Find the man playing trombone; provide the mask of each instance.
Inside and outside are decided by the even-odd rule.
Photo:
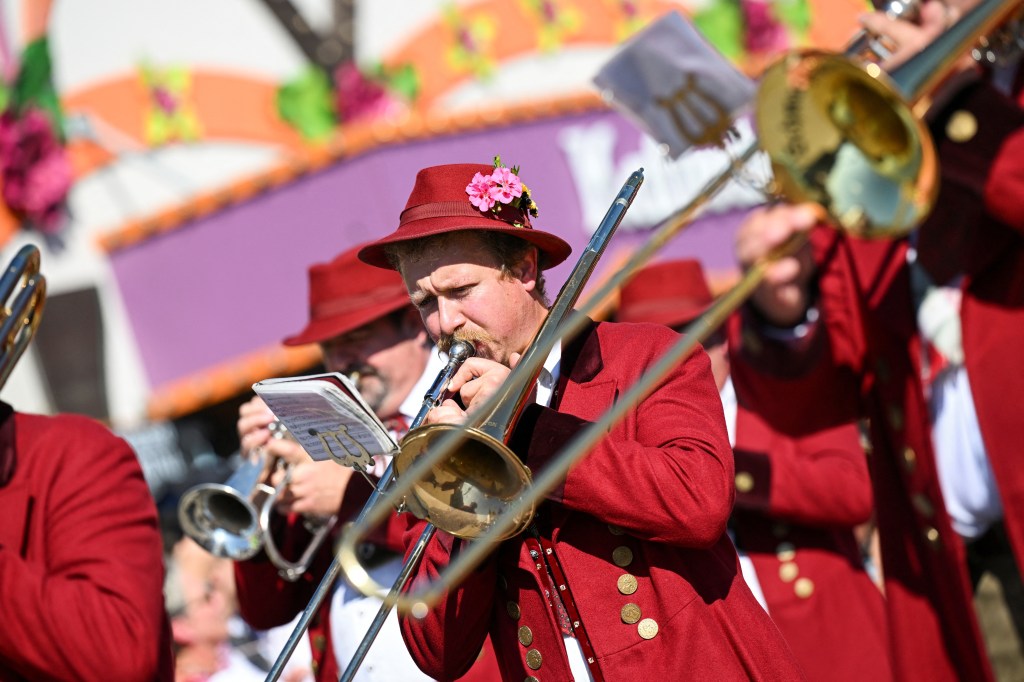
[[[432,380],[443,364],[423,329],[398,276],[361,263],[352,248],[327,263],[313,265],[309,271],[310,318],[304,330],[284,340],[284,345],[320,344],[326,369],[355,377],[357,388],[370,407],[400,438],[415,415]],[[371,488],[349,468],[330,461],[314,462],[293,440],[272,438],[268,428],[275,417],[258,397],[241,406],[238,426],[243,452],[264,447],[269,458],[279,457],[291,464],[290,481],[279,497],[278,511],[283,515],[278,546],[297,556],[311,539],[303,527],[302,514],[324,517],[337,514],[344,520],[355,514],[366,500]],[[263,628],[286,624],[308,603],[332,556],[329,544],[322,548],[309,571],[296,584],[282,580],[264,554],[235,565],[241,614],[253,626]],[[339,666],[347,666],[381,602],[358,595],[340,581],[330,599],[309,626],[317,680],[338,680]],[[400,640],[394,615],[385,623],[356,680],[409,680],[426,679],[414,666]],[[401,565],[402,533],[406,526],[392,514],[392,522],[365,547],[374,572],[382,580],[392,581]],[[489,680],[495,668],[489,646],[467,680]],[[280,484],[285,472],[277,471],[271,483]]]
[[[1024,429],[1019,407],[1024,391],[1024,372],[1017,349],[1024,343],[1024,202],[1024,78],[1017,54],[1002,60],[994,54],[970,84],[945,93],[948,104],[929,113],[941,164],[941,187],[936,208],[913,236],[891,241],[864,241],[817,228],[817,207],[780,204],[756,213],[739,229],[736,257],[744,267],[757,263],[794,233],[811,231],[811,247],[774,265],[746,311],[742,332],[733,335],[734,375],[756,409],[781,428],[790,432],[864,416],[870,420],[873,447],[872,472],[897,679],[914,680],[989,679],[992,674],[975,614],[972,591],[985,571],[998,576],[1019,634],[1024,631],[1024,600],[1019,569],[1024,563],[1024,476],[1019,465]],[[865,22],[898,45],[897,55],[910,52],[940,35],[956,16],[979,2],[925,3],[920,26],[872,15]],[[1020,48],[1019,23],[1009,34]],[[976,51],[986,57],[995,39]]]
[[[706,354],[698,353],[676,367],[652,394],[635,406],[542,504],[525,532],[498,545],[487,561],[419,620],[407,615],[400,619],[406,643],[420,668],[437,679],[453,679],[467,669],[490,632],[504,680],[621,680],[643,675],[677,680],[681,671],[714,679],[799,679],[802,675],[785,643],[740,576],[736,554],[724,530],[733,503],[733,464],[720,403]],[[360,257],[371,264],[398,269],[431,336],[443,347],[455,340],[472,342],[476,352],[455,375],[449,388],[456,396],[430,412],[428,424],[463,423],[501,387],[543,323],[548,310],[541,271],[562,262],[571,251],[562,238],[530,227],[538,207],[515,169],[506,168],[496,165],[460,164],[427,168],[419,173],[397,231],[361,250]],[[678,336],[661,326],[589,323],[581,334],[552,349],[536,386],[536,401],[525,408],[507,446],[537,475],[572,437],[600,417]],[[462,544],[450,535],[437,534],[414,573],[413,588],[438,574]]]

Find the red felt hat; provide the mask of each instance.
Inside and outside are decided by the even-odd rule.
[[[495,172],[495,166],[483,164],[452,164],[425,168],[419,171],[412,192],[400,218],[400,224],[395,232],[366,246],[358,254],[364,262],[383,268],[392,268],[385,255],[385,246],[397,243],[450,232],[481,230],[506,233],[520,238],[539,248],[541,269],[547,269],[564,261],[571,252],[571,247],[562,239],[552,234],[532,228],[529,212],[511,204],[498,202],[487,210],[481,210],[471,202],[469,188],[478,173],[486,178]]]
[[[309,322],[302,331],[283,340],[283,344],[293,346],[326,341],[375,321],[410,304],[408,293],[399,275],[395,272],[369,266],[358,259],[358,246],[341,254],[328,263],[315,264],[309,268]]]
[[[714,300],[699,261],[688,259],[663,262],[651,265],[638,272],[622,289],[616,319],[622,322],[649,322],[675,327],[691,322],[702,314]]]

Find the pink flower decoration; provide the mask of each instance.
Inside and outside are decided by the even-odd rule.
[[[745,47],[749,52],[758,53],[771,53],[788,48],[788,36],[784,27],[775,17],[769,3],[764,0],[745,0],[741,4],[746,26]]]
[[[20,117],[8,109],[0,118],[0,180],[3,200],[12,211],[23,216],[36,227],[45,232],[54,232],[60,227],[63,205],[72,182],[72,171],[64,150],[53,131],[49,119],[38,109],[28,109]]]
[[[491,209],[496,202],[496,195],[498,188],[494,185],[493,176],[485,176],[480,173],[476,173],[471,182],[467,187],[466,191],[470,198],[470,203],[480,210],[485,212]]]
[[[512,172],[509,168],[503,167],[497,167],[489,178],[495,185],[494,193],[496,200],[504,204],[510,204],[514,198],[522,197],[522,184],[518,176]]]
[[[390,95],[383,86],[363,74],[353,62],[349,61],[339,65],[333,74],[336,87],[336,104],[339,120],[348,123],[356,120],[391,116],[397,114],[402,108],[401,103]]]

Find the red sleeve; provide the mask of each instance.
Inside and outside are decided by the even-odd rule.
[[[447,592],[441,602],[429,610],[425,618],[418,619],[410,615],[398,614],[403,638],[413,659],[424,673],[439,681],[458,679],[470,669],[477,659],[489,631],[496,586],[496,560],[493,554],[455,588]],[[406,591],[422,588],[439,576],[463,542],[439,530],[429,543]],[[426,526],[425,520],[411,525],[406,535],[406,558]]]
[[[852,423],[824,430],[800,437],[791,437],[773,433],[757,416],[741,407],[737,419],[737,444],[735,451],[738,492],[736,502],[737,508],[750,509],[804,525],[826,527],[850,527],[867,521],[872,514],[873,502],[866,456],[861,446],[857,427]]]
[[[24,560],[18,548],[0,547],[0,665],[27,679],[124,680],[159,680],[161,662],[169,665],[171,653],[160,650],[168,632],[164,608],[162,550],[155,507],[133,450],[99,424],[80,417],[18,419],[17,467],[29,467],[40,475],[31,483],[47,489],[36,499],[40,506],[33,509],[25,541],[44,543],[46,567]],[[34,458],[49,458],[57,464],[50,466],[29,462]]]
[[[563,486],[548,496],[569,508],[624,528],[638,538],[686,547],[711,547],[724,533],[733,502],[733,460],[720,399],[706,352],[699,349],[670,371],[664,380],[618,424],[569,473]],[[536,405],[525,410],[516,432],[512,450],[527,453],[526,462],[535,472],[540,470],[592,422]],[[624,344],[602,354],[618,353],[637,358],[636,372],[645,373],[680,337],[669,329],[655,325],[643,325],[642,332],[614,337]],[[632,377],[619,377],[623,394],[635,383]],[[625,395],[609,395],[603,410]],[[623,486],[628,486],[629,494],[623,495]]]

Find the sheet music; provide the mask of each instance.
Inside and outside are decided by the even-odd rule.
[[[364,471],[373,469],[373,456],[393,454],[398,447],[386,428],[371,410],[348,379],[340,374],[323,374],[304,377],[269,379],[254,384],[253,389],[313,459],[318,461],[329,460]]]

